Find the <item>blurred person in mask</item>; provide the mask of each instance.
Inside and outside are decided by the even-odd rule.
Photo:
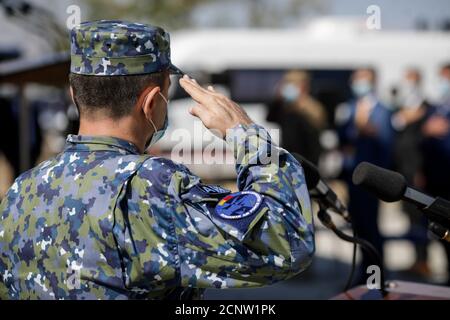
[[[358,236],[372,243],[383,258],[383,241],[378,226],[378,215],[379,203],[377,198],[353,185],[351,181],[352,172],[360,162],[367,161],[386,168],[391,167],[391,147],[393,140],[393,131],[390,120],[391,112],[380,102],[375,93],[376,79],[375,71],[369,69],[358,69],[352,75],[350,84],[354,95],[353,99],[339,106],[336,110],[336,123],[344,158],[343,177],[348,182],[349,194],[349,200],[348,209],[353,221],[353,225]],[[362,262],[357,283],[365,283],[367,276],[367,267],[376,264],[363,250],[362,255]]]
[[[422,132],[424,139],[422,144],[423,162],[423,169],[425,181],[425,190],[434,197],[439,196],[450,201],[450,104],[450,63],[442,67],[440,71],[440,82],[439,86],[440,94],[440,101],[427,112],[427,119],[422,128]],[[447,257],[447,264],[448,276],[447,285],[450,285],[450,245],[447,241],[443,243]]]
[[[269,104],[269,112],[267,117],[267,121],[276,122],[281,126],[282,130],[281,138],[283,147],[291,152],[295,152],[300,154],[314,163],[318,163],[321,150],[319,139],[320,132],[327,126],[325,109],[322,104],[311,96],[310,91],[310,77],[308,73],[301,71],[290,71],[285,74],[282,80],[274,101]]]
[[[421,82],[422,78],[418,69],[410,68],[404,74],[404,79],[399,87],[398,98],[396,102],[397,109],[391,120],[396,133],[394,148],[394,158],[395,170],[404,175],[410,185],[423,189],[424,185],[422,170],[422,153],[420,147],[422,135],[421,128],[425,120],[425,115],[431,106],[426,101],[421,89]],[[403,210],[409,217],[411,226],[409,233],[410,238],[413,239],[416,255],[416,259],[413,265],[408,271],[424,277],[429,277],[431,272],[427,262],[427,251],[428,241],[426,220],[422,213],[413,205],[406,202],[402,202]]]

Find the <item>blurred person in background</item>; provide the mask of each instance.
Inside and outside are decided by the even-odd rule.
[[[291,152],[295,152],[300,154],[311,161],[317,164],[320,156],[321,150],[319,139],[320,132],[326,127],[326,113],[325,109],[321,103],[311,96],[310,91],[310,76],[307,72],[301,71],[290,71],[285,74],[282,80],[278,91],[274,101],[269,104],[269,112],[266,120],[278,123],[281,127],[282,131],[281,136],[282,146]]]
[[[4,97],[0,97],[0,136],[2,137],[0,140],[0,152],[4,154],[12,168],[14,177],[19,176],[21,170],[20,165],[19,114],[19,97],[15,95]],[[29,127],[31,147],[30,154],[30,159],[32,163],[35,163],[41,152],[42,137],[42,133],[38,123],[39,107],[35,102],[29,104],[30,112],[30,118]]]
[[[425,180],[425,190],[434,197],[439,196],[450,201],[450,63],[442,67],[440,71],[440,82],[439,86],[440,96],[440,101],[437,105],[432,107],[427,114],[427,119],[422,128],[422,132],[424,139],[422,146],[423,158],[423,169]],[[443,243],[447,257],[447,266],[448,276],[447,285],[450,285],[450,245],[447,241]]]
[[[394,148],[394,160],[395,170],[404,175],[407,180],[408,184],[421,189],[424,187],[423,175],[421,171],[422,165],[422,154],[420,146],[422,137],[421,128],[425,120],[425,116],[431,106],[425,100],[421,87],[422,79],[420,71],[413,68],[405,70],[404,77],[398,89],[396,104],[397,109],[391,120],[396,133]],[[423,214],[413,205],[407,202],[402,203],[404,212],[409,216],[411,226],[409,233],[409,237],[413,240],[416,254],[416,258],[415,262],[409,271],[415,274],[425,277],[429,277],[431,272],[427,262],[427,248],[428,244],[427,227],[427,223]]]
[[[360,162],[365,161],[387,168],[391,167],[391,148],[393,140],[393,131],[390,120],[391,116],[389,109],[380,102],[375,93],[376,81],[375,71],[371,69],[358,69],[351,75],[351,88],[355,98],[339,106],[336,110],[336,123],[344,158],[343,171],[343,177],[347,181],[349,190],[349,201],[348,208],[356,234],[360,237],[372,243],[383,258],[383,241],[378,226],[378,216],[379,202],[377,198],[353,185],[351,181],[352,172]],[[376,264],[363,250],[361,266],[357,283],[365,283],[367,276],[367,267]]]

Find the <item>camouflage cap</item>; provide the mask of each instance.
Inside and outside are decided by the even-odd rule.
[[[156,73],[166,70],[173,74],[185,74],[171,63],[170,50],[170,35],[160,27],[123,21],[100,20],[100,21],[85,22],[71,30],[71,72],[84,75],[107,76],[134,75]]]

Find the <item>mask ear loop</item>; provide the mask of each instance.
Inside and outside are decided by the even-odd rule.
[[[169,103],[169,100],[164,97],[161,92],[158,92],[159,94],[166,104],[167,107]]]
[[[153,121],[152,120],[147,118],[148,121],[154,129],[154,134],[158,131]],[[160,93],[162,92],[158,92],[158,93],[164,101],[166,103],[166,107],[168,104],[168,100]]]
[[[157,131],[156,127],[154,123],[151,119],[150,119],[147,118],[148,121],[154,129],[154,135]]]

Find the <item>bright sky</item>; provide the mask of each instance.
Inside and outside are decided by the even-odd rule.
[[[418,18],[426,21],[431,29],[436,29],[441,25],[446,17],[450,21],[450,0],[444,0],[317,0],[312,1],[322,1],[324,11],[320,14],[343,16],[366,16],[367,6],[374,4],[380,6],[381,12],[382,28],[386,30],[391,29],[411,29],[417,24]],[[218,24],[237,27],[247,27],[248,21],[250,0],[224,0],[218,3],[206,4],[198,8],[193,15],[193,21],[199,27],[210,27]],[[14,46],[24,48],[27,56],[33,56],[38,53],[46,50],[42,41],[34,36],[29,35],[23,28],[3,17],[3,10],[0,10],[0,27],[2,31],[0,38],[0,47]],[[66,7],[72,4],[83,4],[84,0],[30,0],[31,3],[36,3],[53,11],[58,19],[62,22],[67,18]],[[260,0],[271,6],[285,6],[291,0]],[[284,25],[290,27],[298,25],[300,20],[295,19],[288,21],[284,21]],[[319,14],[315,11],[306,13],[306,17],[313,18]],[[86,15],[82,13],[82,20],[87,20]]]
[[[444,19],[450,19],[450,0],[334,0],[319,0],[324,10],[324,14],[330,15],[347,16],[362,16],[366,15],[367,7],[371,5],[378,5],[381,10],[383,28],[392,29],[410,29],[414,28],[418,19],[425,20],[431,29],[435,29],[439,27]],[[218,22],[227,22],[232,21],[235,26],[246,26],[249,7],[249,1],[230,0],[217,4],[206,5],[200,10],[196,10],[195,19],[201,26],[210,26]],[[278,1],[259,0],[271,5],[275,4],[278,6],[286,5],[290,0],[276,0]],[[320,14],[320,13],[308,12],[305,14],[309,17]],[[293,25],[296,21],[289,21],[287,25]]]
[[[417,19],[421,18],[426,20],[429,24],[429,27],[434,29],[438,27],[442,20],[446,19],[450,19],[450,1],[446,0],[359,0],[328,0],[331,4],[331,13],[338,15],[359,14],[364,13],[367,7],[372,4],[378,5],[381,8],[382,20],[386,28],[413,28]]]

